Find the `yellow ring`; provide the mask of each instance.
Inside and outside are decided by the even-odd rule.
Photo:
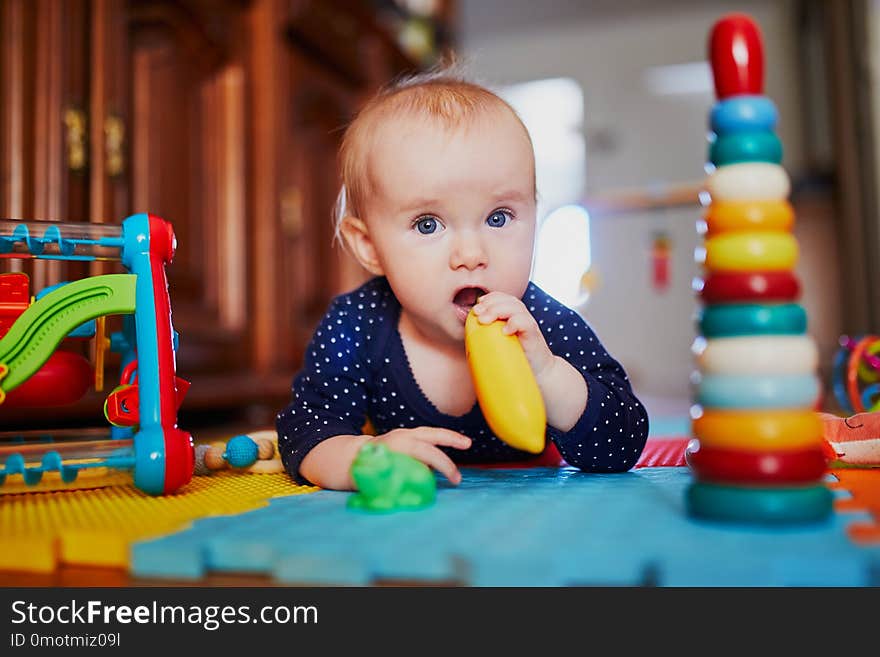
[[[823,425],[818,415],[812,411],[785,411],[745,412],[712,410],[704,412],[702,416],[693,422],[693,430],[702,445],[715,448],[766,451],[780,451],[804,449],[822,445]]]
[[[787,200],[752,200],[750,201],[724,201],[714,202],[709,205],[704,217],[707,226],[708,236],[712,236],[733,231],[768,231],[787,232],[792,229],[795,217],[792,205]]]
[[[710,271],[776,271],[793,269],[798,259],[798,244],[796,239],[791,233],[777,232],[738,232],[719,235],[705,240],[705,268]]]

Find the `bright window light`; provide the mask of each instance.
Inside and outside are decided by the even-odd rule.
[[[498,90],[500,95],[515,109],[529,132],[534,146],[536,165],[536,179],[539,199],[538,216],[539,222],[548,211],[566,204],[580,202],[584,191],[586,156],[585,138],[583,130],[584,114],[584,99],[581,87],[577,81],[567,78],[553,78],[516,84]]]
[[[713,94],[714,90],[712,75],[709,63],[705,61],[655,67],[647,69],[644,73],[644,80],[647,87],[654,95],[662,95]]]
[[[581,282],[583,275],[589,270],[591,263],[590,234],[590,216],[583,207],[578,205],[566,205],[555,210],[544,220],[538,236],[533,280],[536,284],[565,305],[575,308],[585,302],[587,296],[582,287]]]
[[[591,263],[589,215],[579,204],[583,198],[586,175],[586,147],[584,133],[584,95],[579,82],[569,78],[552,78],[521,83],[499,89],[499,94],[516,110],[529,132],[534,146],[536,166],[538,236],[532,278],[543,289],[569,307],[576,307],[586,301],[581,282]]]

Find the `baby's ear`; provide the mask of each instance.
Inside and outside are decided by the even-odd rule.
[[[366,224],[362,219],[351,216],[346,216],[341,220],[340,231],[348,247],[362,266],[372,274],[380,276],[384,274],[375,246]]]

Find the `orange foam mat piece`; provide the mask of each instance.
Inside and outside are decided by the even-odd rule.
[[[880,544],[880,468],[865,468],[843,467],[830,469],[838,481],[828,485],[833,488],[848,491],[852,497],[835,499],[835,510],[840,511],[864,511],[870,513],[874,522],[853,522],[847,528],[848,535],[856,544]]]
[[[0,496],[0,570],[50,573],[59,565],[114,567],[129,568],[130,547],[134,542],[179,531],[188,527],[194,520],[210,516],[233,515],[265,506],[270,498],[313,492],[318,488],[295,485],[286,474],[242,474],[228,471],[193,478],[192,482],[175,494],[159,497],[148,496],[130,485],[85,490],[41,492]]]

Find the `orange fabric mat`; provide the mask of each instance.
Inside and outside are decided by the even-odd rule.
[[[880,468],[863,468],[845,467],[837,468],[832,466],[831,471],[839,481],[829,485],[831,488],[845,490],[851,494],[851,498],[835,500],[835,509],[840,512],[857,511],[869,512],[873,518],[873,522],[853,522],[846,528],[850,537],[856,544],[875,544],[880,543]]]

